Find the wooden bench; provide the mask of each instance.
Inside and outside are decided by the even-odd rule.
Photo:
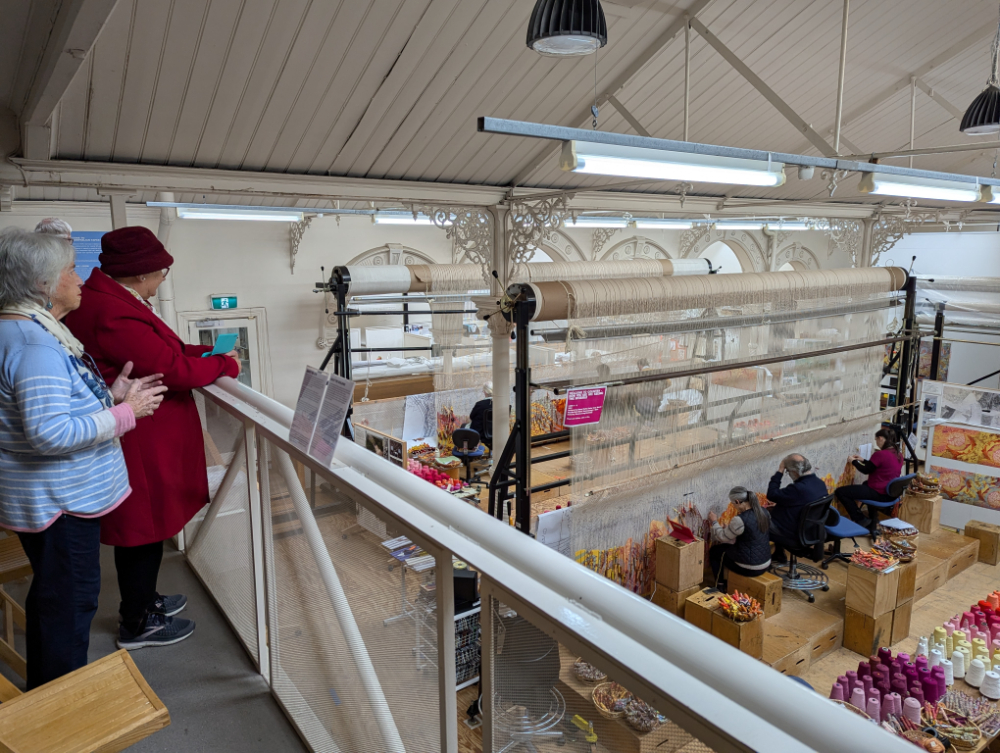
[[[0,627],[0,659],[10,666],[20,677],[26,679],[26,660],[14,648],[14,625],[25,630],[25,613],[23,608],[2,588],[2,584],[25,577],[32,573],[31,566],[16,534],[8,532],[7,536],[0,539],[0,607],[3,611],[3,621]]]
[[[170,720],[168,711],[146,682],[126,651],[121,650],[71,673],[22,695],[9,683],[0,682],[0,698],[13,689],[14,696],[0,704],[0,753],[114,753],[122,750],[168,725]]]

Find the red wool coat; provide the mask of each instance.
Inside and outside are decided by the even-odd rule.
[[[237,377],[237,364],[225,356],[200,357],[211,347],[186,345],[154,312],[99,269],[95,269],[82,289],[82,305],[66,317],[65,323],[82,343],[110,386],[128,360],[133,362],[132,378],[161,373],[168,390],[154,415],[137,420],[136,428],[122,437],[122,447],[133,493],[102,520],[101,542],[107,545],[136,546],[162,541],[175,535],[209,500],[209,496],[202,428],[191,389],[208,385],[223,375]]]

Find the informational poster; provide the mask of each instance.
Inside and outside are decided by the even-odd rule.
[[[928,380],[921,380],[920,385],[920,409],[917,429],[918,445],[916,449],[919,457],[927,460],[929,433],[931,427],[942,423],[959,424],[987,429],[1000,429],[1000,390]]]
[[[297,401],[289,438],[292,445],[325,465],[331,462],[343,425],[347,411],[353,399],[354,383],[339,376],[327,374],[311,367],[307,367]]]
[[[607,388],[602,386],[593,388],[575,388],[567,390],[564,426],[571,427],[599,423],[602,414]]]
[[[104,234],[104,231],[72,231],[73,244],[76,252],[76,270],[82,280],[87,281],[93,269],[100,266],[99,257],[101,250],[101,239]]]

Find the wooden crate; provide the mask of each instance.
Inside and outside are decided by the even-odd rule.
[[[110,753],[123,750],[170,724],[168,711],[146,682],[125,650],[120,650],[31,691],[0,704],[0,751],[44,751],[48,753],[95,751]]]
[[[890,639],[890,645],[894,645],[906,639],[909,635],[910,631],[913,602],[912,599],[900,605],[893,611],[893,615]]]
[[[914,590],[914,600],[918,601],[931,593],[938,588],[945,582],[947,573],[947,563],[940,559],[929,555],[921,551],[915,560],[916,566],[916,576]]]
[[[727,577],[728,593],[739,591],[748,595],[760,602],[764,611],[765,618],[770,618],[780,613],[782,605],[782,590],[783,582],[781,578],[769,572],[764,572],[754,577],[749,577],[730,572]]]
[[[899,571],[895,606],[898,607],[914,598],[917,573],[917,563],[915,558],[912,562],[899,564],[896,569]]]
[[[763,640],[764,620],[763,616],[758,616],[752,620],[744,622],[736,622],[719,610],[712,613],[712,634],[719,639],[757,659],[761,659],[763,654]]]
[[[936,533],[940,528],[942,497],[938,495],[929,498],[925,497],[913,496],[907,493],[903,496],[900,507],[899,517],[910,523],[922,533]]]
[[[710,633],[712,632],[712,615],[719,610],[718,599],[722,592],[714,588],[706,588],[694,593],[686,599],[684,616],[685,620]]]
[[[780,614],[773,618],[766,619],[764,625],[763,661],[780,673],[801,676],[817,661],[841,647],[843,638],[843,616],[831,614],[798,599],[791,599],[786,601]]]
[[[658,606],[674,614],[683,618],[685,610],[685,605],[687,598],[697,593],[701,590],[701,586],[695,586],[689,589],[682,591],[675,591],[660,583],[656,583],[654,593],[652,594],[651,601]]]
[[[947,579],[949,580],[970,567],[978,561],[980,542],[978,539],[970,538],[966,537],[966,543],[963,544],[953,552],[947,563]]]
[[[850,562],[848,570],[846,597],[846,607],[862,614],[878,617],[895,609],[899,575],[898,567],[888,572],[877,572]]]
[[[888,646],[891,639],[893,616],[893,611],[886,612],[876,618],[847,607],[845,615],[844,647],[865,657],[875,654],[880,646]]]
[[[704,540],[698,539],[691,543],[683,543],[668,535],[656,540],[656,581],[676,591],[683,591],[701,584],[705,564],[704,549]]]
[[[997,565],[1000,561],[1000,526],[994,524],[978,521],[970,521],[965,525],[964,536],[974,538],[980,542],[978,556],[978,561],[991,565]]]

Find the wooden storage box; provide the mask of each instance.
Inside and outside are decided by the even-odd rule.
[[[947,563],[948,568],[946,577],[949,580],[970,567],[978,561],[979,557],[980,540],[972,538],[966,538],[966,542],[959,546],[952,554]]]
[[[756,659],[761,659],[763,655],[763,640],[764,618],[760,615],[747,622],[736,622],[719,610],[712,613],[712,635]]]
[[[668,535],[656,540],[656,581],[675,591],[683,591],[701,585],[705,563],[704,551],[705,545],[703,540],[697,539],[691,543],[683,543]]]
[[[706,588],[694,593],[686,599],[684,616],[685,620],[710,633],[712,632],[712,615],[719,610],[718,599],[722,592],[714,588]]]
[[[917,560],[915,559],[907,563],[902,563],[895,568],[899,571],[895,606],[898,607],[914,598],[917,573]]]
[[[940,559],[921,552],[914,561],[916,565],[916,578],[914,592],[914,600],[919,600],[925,597],[938,588],[945,582],[947,573],[947,563]]]
[[[660,583],[656,583],[651,599],[653,603],[677,616],[684,617],[686,600],[692,595],[697,593],[701,590],[701,586],[695,586],[689,589],[682,591],[675,591]]]
[[[940,523],[942,503],[942,497],[938,495],[931,497],[913,496],[905,493],[901,501],[899,518],[910,523],[922,533],[934,533],[940,529]]]
[[[980,543],[978,557],[978,561],[991,565],[997,565],[1000,561],[1000,526],[994,524],[978,521],[969,521],[964,530],[964,536],[977,539]]]
[[[898,566],[887,572],[878,572],[849,562],[846,595],[846,607],[861,614],[877,617],[892,611],[896,607],[899,572]]]
[[[782,605],[782,579],[770,572],[764,572],[754,577],[749,577],[730,572],[727,576],[727,593],[739,591],[748,595],[760,602],[766,619],[780,613]]]
[[[894,612],[892,610],[877,617],[867,615],[848,607],[845,611],[845,628],[843,646],[848,649],[865,657],[875,654],[878,648],[890,645]]]
[[[893,616],[890,640],[890,645],[894,645],[906,639],[910,632],[913,601],[911,600],[898,606],[893,612]]]

